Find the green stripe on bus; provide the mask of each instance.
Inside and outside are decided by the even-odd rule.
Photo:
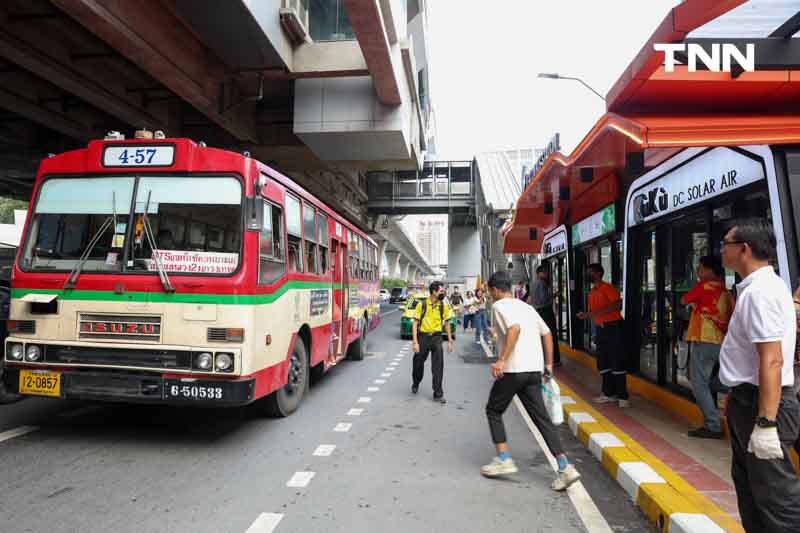
[[[201,303],[229,305],[251,305],[266,304],[274,302],[289,290],[331,288],[332,284],[328,282],[298,281],[290,281],[282,285],[275,293],[252,295],[209,294],[174,293],[158,292],[126,292],[119,294],[109,291],[36,289],[14,288],[11,292],[11,297],[15,299],[21,298],[28,294],[43,294],[56,295],[63,300],[102,301],[169,303]],[[340,289],[342,284],[333,284],[333,288]]]

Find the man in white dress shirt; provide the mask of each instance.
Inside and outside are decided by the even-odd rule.
[[[745,530],[749,532],[796,532],[800,530],[800,483],[789,456],[789,450],[797,438],[800,425],[800,407],[793,391],[793,367],[796,332],[795,315],[792,297],[787,286],[770,265],[769,258],[774,254],[776,242],[771,226],[765,219],[745,219],[736,222],[726,234],[720,244],[722,261],[725,267],[734,271],[743,279],[737,286],[737,300],[720,353],[720,380],[733,389],[727,409],[728,426],[731,434],[732,458],[732,476],[737,493],[739,510]]]

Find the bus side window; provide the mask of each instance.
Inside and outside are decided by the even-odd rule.
[[[300,200],[293,196],[287,193],[285,203],[286,213],[288,260],[290,271],[299,272],[304,272],[303,266],[304,260],[302,236],[302,220]]]
[[[283,220],[281,207],[265,202],[263,206],[263,218],[259,243],[259,283],[272,283],[284,275],[286,269],[283,252]]]
[[[317,224],[319,235],[318,241],[319,247],[320,274],[325,275],[328,269],[328,248],[327,246],[329,241],[327,221],[326,215],[318,214]]]
[[[317,245],[316,243],[318,236],[316,221],[316,212],[313,207],[306,203],[303,207],[303,214],[305,241],[307,256],[307,265],[309,273],[318,273],[317,262]]]

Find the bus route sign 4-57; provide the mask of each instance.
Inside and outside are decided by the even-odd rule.
[[[169,166],[174,163],[175,149],[174,145],[147,145],[133,144],[135,145],[117,146],[105,146],[103,153],[103,166],[108,167],[130,167],[153,166]]]

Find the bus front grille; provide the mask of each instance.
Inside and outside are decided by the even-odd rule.
[[[44,345],[44,361],[48,363],[69,364],[87,364],[136,367],[145,367],[171,369],[191,369],[191,352],[187,351],[147,349],[126,349],[57,345]]]

